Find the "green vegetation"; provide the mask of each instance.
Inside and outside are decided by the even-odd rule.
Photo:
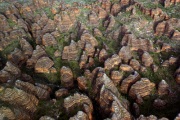
[[[97,0],[82,0],[84,1],[80,0],[65,0],[64,2],[68,4],[73,4],[71,3],[78,2],[84,4],[89,4],[96,1]]]
[[[3,49],[0,53],[0,54],[3,60],[4,58],[6,60],[7,59],[7,55],[9,55],[15,48],[19,48],[20,47],[19,42],[18,40],[12,40],[14,41],[10,42],[10,44]]]
[[[12,28],[17,25],[12,19],[7,19],[8,22],[10,27]]]
[[[54,101],[45,101],[41,100],[38,105],[38,107],[36,113],[37,116],[33,116],[36,117],[33,119],[38,119],[42,116],[47,115],[51,117],[56,118],[56,119],[61,118],[61,120],[66,120],[70,117],[65,113],[65,111],[63,107],[63,103],[64,97],[58,100],[54,103],[52,102]]]

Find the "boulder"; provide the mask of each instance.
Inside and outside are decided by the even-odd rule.
[[[31,58],[27,60],[27,67],[32,68],[34,67],[38,59],[40,59],[42,57],[48,56],[47,55],[45,51],[41,46],[37,45],[36,48],[36,50],[34,50]]]
[[[85,91],[88,89],[88,83],[87,79],[83,76],[77,78],[78,86],[79,89]]]
[[[151,82],[150,81],[149,79],[145,78],[141,78],[141,80],[136,82],[136,83],[132,85],[129,92],[129,96],[133,97],[131,98],[136,98],[136,95],[139,94],[142,98],[150,95],[152,93],[155,88],[155,84]]]
[[[37,84],[36,86],[30,83],[21,81],[19,80],[18,79],[15,83],[15,85],[16,87],[25,91],[36,96],[41,100],[46,100],[50,98],[50,88],[48,86],[40,84]]]
[[[45,47],[50,46],[56,46],[57,45],[57,41],[56,40],[51,34],[47,33],[43,35],[42,40],[42,45],[47,46]]]
[[[85,51],[83,51],[83,53],[80,58],[80,62],[79,63],[80,69],[85,68],[86,68],[86,64],[88,59],[88,56],[87,56]]]
[[[158,93],[160,96],[164,95],[168,95],[169,93],[169,86],[165,80],[162,80],[158,85]]]
[[[115,16],[119,13],[121,9],[121,5],[116,3],[114,3],[111,8],[111,13],[114,17]]]
[[[121,63],[121,59],[120,58],[117,54],[114,54],[112,57],[107,59],[104,63],[104,68],[108,70],[112,69],[116,66],[117,66]]]
[[[104,49],[102,49],[99,53],[99,61],[102,62],[103,62],[108,58],[108,54],[106,50]]]
[[[94,28],[93,31],[94,36],[97,37],[102,37],[103,35],[101,31],[97,28]]]
[[[175,30],[171,39],[174,40],[180,41],[180,32],[176,30]]]
[[[66,11],[64,11],[60,14],[56,14],[54,18],[56,21],[58,29],[60,32],[67,32],[71,29],[74,24],[70,17],[68,12]]]
[[[25,39],[22,38],[20,41],[20,45],[24,55],[30,57],[33,53],[33,48],[29,42]]]
[[[134,71],[132,67],[126,64],[121,64],[120,66],[120,70],[124,71],[125,72],[133,72]]]
[[[95,49],[90,43],[86,43],[85,46],[85,51],[87,55],[88,56],[93,57],[95,53]]]
[[[57,99],[60,98],[64,97],[64,96],[68,95],[69,91],[68,93],[68,89],[62,88],[58,90],[55,92],[55,95]]]
[[[140,70],[141,65],[140,65],[139,61],[135,59],[131,59],[130,64],[129,64],[133,69],[137,71]]]
[[[107,32],[112,30],[114,27],[116,22],[114,16],[110,15],[108,18],[107,22],[106,20],[104,25],[106,28],[106,30]],[[105,24],[108,23],[107,25]]]
[[[85,114],[86,113],[89,120],[93,120],[92,119],[93,106],[91,101],[88,96],[82,94],[76,93],[72,96],[67,97],[64,99],[64,103],[63,105],[67,113],[68,111],[68,113],[75,109],[75,107],[80,106],[82,106],[84,110]]]
[[[115,83],[113,84],[118,85],[121,81],[123,77],[123,73],[118,71],[112,71],[111,74],[111,80]]]
[[[71,42],[69,46],[65,46],[63,50],[62,57],[62,59],[67,60],[77,60],[78,58],[78,48],[77,43],[72,40],[71,41]]]
[[[98,15],[99,19],[103,19],[106,18],[108,14],[103,8],[99,7],[97,8],[98,10]]]
[[[2,31],[7,32],[11,30],[11,29],[8,22],[6,17],[4,15],[0,14],[0,31],[4,32]]]
[[[70,68],[63,66],[60,71],[61,79],[61,84],[66,88],[70,88],[74,86],[73,74]]]
[[[10,55],[8,55],[8,60],[17,65],[17,66],[21,66],[24,62],[25,64],[26,59],[23,53],[20,49],[16,48],[15,48],[13,52],[12,51]]]
[[[93,25],[97,26],[99,24],[98,20],[99,22],[99,19],[95,12],[94,11],[90,11],[92,12],[88,15],[89,22],[92,26]]]
[[[36,64],[35,65],[35,72],[38,73],[50,73],[50,67],[51,69],[54,64],[54,62],[48,57],[40,57],[42,58],[38,59]]]
[[[55,119],[48,116],[43,116],[38,120],[55,120]]]
[[[44,34],[46,33],[50,33],[54,31],[55,31],[55,24],[53,20],[49,19],[48,21],[42,30],[43,35]]]
[[[21,108],[30,112],[30,113],[34,113],[37,109],[38,104],[39,100],[33,95],[25,92],[22,90],[15,88],[3,88],[1,85],[0,88],[1,88],[0,91],[1,91],[0,100],[7,103],[11,105],[16,105],[20,107],[23,107]]]
[[[0,119],[2,120],[6,119],[11,120],[15,120],[16,119],[16,115],[14,113],[11,109],[7,107],[1,106],[0,109]]]
[[[98,41],[95,39],[97,38],[95,38],[90,34],[89,33],[84,31],[85,32],[81,35],[81,39],[82,40],[78,41],[78,46],[79,44],[80,48],[84,48],[85,44],[88,43],[92,45],[94,47],[98,46]]]
[[[78,111],[78,113],[72,117],[71,116],[69,120],[89,120],[88,116],[87,115],[87,114],[82,111]]]
[[[153,59],[149,53],[148,52],[144,52],[141,58],[142,60],[143,65],[146,67],[148,67],[152,65],[153,63]]]
[[[124,63],[128,63],[131,58],[132,58],[132,55],[129,47],[128,46],[124,46],[120,49],[119,54],[120,57]]]
[[[122,81],[121,85],[120,86],[120,91],[125,94],[127,94],[130,87],[136,82],[140,79],[140,77],[139,73],[135,71],[134,74],[129,75],[128,77],[123,80]]]
[[[135,51],[139,50],[148,51],[154,51],[153,42],[152,41],[147,39],[143,39],[139,38],[140,39],[136,38],[133,34],[125,34],[121,42],[121,45],[128,45],[130,48],[130,50]]]

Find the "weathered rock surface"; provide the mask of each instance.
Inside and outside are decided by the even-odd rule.
[[[21,71],[16,65],[11,62],[8,61],[6,64],[6,65],[0,72],[0,81],[3,83],[8,81],[9,80],[14,80],[20,77],[21,73]]]
[[[70,68],[63,66],[60,71],[61,77],[61,83],[64,87],[69,88],[73,87],[74,85],[73,74]]]
[[[124,46],[120,49],[119,54],[120,57],[124,63],[128,63],[129,61],[132,57],[130,49],[128,46]]]
[[[145,51],[154,51],[153,42],[150,40],[144,39],[138,38],[140,39],[136,38],[133,34],[125,34],[122,40],[121,45],[128,45],[132,51],[142,50]]]
[[[111,74],[111,78],[115,85],[118,85],[121,81],[123,77],[123,73],[118,71],[112,71]]]
[[[69,46],[65,46],[63,50],[62,57],[62,59],[69,60],[77,60],[78,56],[78,48],[77,43],[72,40]]]
[[[154,88],[155,90],[155,84],[151,82],[150,81],[149,79],[145,78],[141,78],[141,80],[136,82],[136,83],[132,85],[129,92],[129,96],[132,96],[130,97],[135,98],[137,95],[138,93],[141,97],[145,97],[150,95],[153,90]]]
[[[129,75],[128,77],[123,80],[122,81],[121,85],[120,86],[120,91],[125,94],[127,94],[129,89],[130,89],[131,85],[132,85],[140,79],[140,77],[139,73],[135,71],[134,74]]]
[[[104,68],[108,70],[109,70],[115,67],[116,66],[118,66],[121,62],[121,58],[116,54],[115,53],[112,57],[107,59],[104,63]]]
[[[39,100],[33,95],[31,94],[29,94],[19,89],[13,88],[2,88],[2,85],[1,88],[1,93],[0,100],[6,102],[11,105],[18,105],[18,106],[23,108],[23,109],[28,111],[32,113],[34,113],[36,111]]]
[[[36,48],[36,50],[34,50],[31,58],[27,60],[27,67],[33,68],[35,65],[38,59],[40,59],[42,57],[48,56],[47,55],[45,51],[41,46],[37,45]]]
[[[39,59],[38,59],[36,64],[35,65],[35,72],[38,73],[50,73],[50,67],[51,69],[54,64],[54,62],[48,57],[43,57]]]
[[[55,39],[51,34],[47,33],[43,35],[42,40],[42,45],[47,46],[53,46],[57,45],[57,41]]]
[[[140,70],[141,65],[140,65],[139,61],[135,59],[131,59],[130,64],[129,64],[133,69],[137,71]]]
[[[133,72],[134,71],[132,67],[126,64],[121,64],[120,66],[120,70],[124,71],[125,72]]]
[[[87,108],[88,109],[84,109],[84,112],[88,115],[86,116],[90,119],[88,120],[92,120],[92,116],[93,118],[92,114],[93,110],[93,106],[91,100],[85,95],[77,93],[76,93],[72,96],[70,96],[64,99],[64,107],[67,112],[69,112],[73,110],[76,106],[80,106],[80,104],[83,108]]]
[[[165,80],[162,80],[158,85],[158,93],[160,96],[163,95],[168,95],[169,91],[169,86]]]
[[[70,120],[89,120],[87,114],[81,111],[77,111],[79,112],[74,116],[69,119]]]
[[[99,61],[102,62],[103,62],[108,58],[108,54],[106,50],[104,49],[102,49],[99,53]]]
[[[45,99],[49,99],[50,97],[50,90],[51,90],[48,86],[40,84],[37,84],[36,86],[30,83],[21,81],[19,80],[17,80],[15,84],[17,88],[21,89],[27,92],[36,96],[40,99],[42,100]]]
[[[148,52],[144,52],[141,59],[142,59],[142,62],[145,67],[148,67],[152,65],[153,63],[153,59],[149,53]]]
[[[64,96],[68,95],[68,90],[64,88],[57,90],[55,93],[56,98],[60,98]]]
[[[77,78],[78,84],[79,89],[85,91],[88,89],[88,83],[87,79],[83,76]]]

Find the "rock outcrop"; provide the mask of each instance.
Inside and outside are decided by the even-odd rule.
[[[145,78],[141,78],[141,80],[136,82],[136,83],[132,85],[129,92],[129,96],[133,97],[131,98],[136,98],[136,97],[138,93],[141,97],[145,97],[150,95],[153,91],[155,88],[155,84],[151,82],[150,81],[149,79]]]
[[[61,83],[64,87],[69,88],[73,87],[74,85],[74,79],[73,81],[74,77],[73,79],[73,74],[70,68],[63,66],[60,71],[61,79]]]

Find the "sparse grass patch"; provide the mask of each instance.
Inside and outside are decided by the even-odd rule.
[[[12,19],[7,19],[8,22],[10,27],[12,28],[17,25]]]
[[[7,55],[9,55],[15,48],[19,48],[20,47],[19,42],[18,40],[14,40],[0,52],[1,56],[5,59],[7,59]]]

